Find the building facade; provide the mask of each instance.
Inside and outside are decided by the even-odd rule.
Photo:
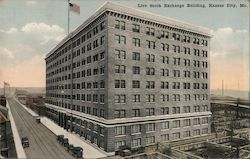
[[[153,144],[159,142],[185,139],[208,134],[210,133],[210,120],[211,114],[210,110],[209,55],[210,35],[208,29],[192,25],[150,13],[111,3],[107,3],[74,31],[59,43],[46,57],[46,115],[61,126],[80,135],[84,139],[107,152],[112,152],[116,150],[123,144],[133,148]]]

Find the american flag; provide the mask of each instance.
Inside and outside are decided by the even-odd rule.
[[[80,6],[76,4],[72,3],[69,3],[70,11],[72,11],[78,14],[80,14]]]

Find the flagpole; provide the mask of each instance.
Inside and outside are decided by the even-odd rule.
[[[70,25],[70,20],[69,9],[70,5],[69,7],[70,3],[70,0],[68,0],[68,36],[69,34],[69,25],[70,27],[69,23]]]
[[[5,95],[5,81],[4,83],[4,97]]]

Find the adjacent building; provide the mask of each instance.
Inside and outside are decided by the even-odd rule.
[[[94,145],[108,152],[113,152],[123,145],[135,148],[160,142],[186,139],[211,133],[210,122],[211,114],[210,110],[209,53],[211,35],[209,34],[210,30],[161,16],[108,2],[104,5],[81,25],[64,39],[51,51],[46,55],[46,115],[66,129],[73,131]]]

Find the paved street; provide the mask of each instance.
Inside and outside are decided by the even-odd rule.
[[[64,147],[57,142],[56,137],[51,131],[47,129],[44,125],[36,123],[35,119],[18,103],[12,98],[10,99],[8,99],[8,100],[12,114],[16,124],[20,137],[24,136],[28,137],[30,145],[30,147],[24,149],[26,154],[27,158],[42,158],[47,159],[66,158],[68,159],[73,158],[65,149]]]

